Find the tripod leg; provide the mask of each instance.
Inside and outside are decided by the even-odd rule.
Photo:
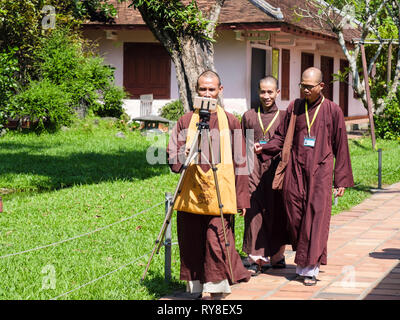
[[[163,238],[164,238],[167,227],[169,224],[172,217],[173,209],[176,199],[181,190],[181,185],[186,172],[188,166],[196,156],[196,149],[193,147],[196,145],[199,138],[199,131],[197,131],[193,141],[187,158],[184,164],[178,183],[173,196],[172,201],[167,213],[160,231],[150,256],[144,272],[142,276],[141,281],[143,281],[146,275],[154,255],[156,253],[158,254],[161,247]]]
[[[230,270],[232,282],[235,283],[234,278],[231,260],[229,247],[230,243],[228,242],[225,227],[225,223],[223,213],[223,209],[222,211],[223,205],[221,199],[220,189],[219,187],[217,173],[217,168],[214,161],[214,155],[211,142],[211,138],[209,129],[206,129],[211,159],[211,163],[210,163],[213,173],[214,180],[216,188],[217,197],[219,208],[221,218],[221,222],[223,231],[224,238],[227,257],[228,261],[228,265]]]

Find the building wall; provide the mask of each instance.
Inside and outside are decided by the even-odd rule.
[[[334,58],[334,73],[338,73],[340,65],[340,59],[346,59],[339,45],[333,41],[325,41],[302,38],[296,40],[295,45],[279,45],[279,41],[271,41],[272,46],[281,49],[290,49],[290,100],[282,100],[279,96],[276,103],[281,109],[286,109],[290,101],[300,97],[300,91],[298,84],[301,79],[301,53],[305,52],[314,54],[314,67],[321,68],[321,56],[328,56]],[[354,99],[351,85],[349,85],[348,117],[355,116],[367,115],[367,111],[360,100]],[[333,84],[333,101],[339,105],[339,82],[335,81]],[[281,74],[281,68],[282,64],[280,62],[279,74]]]
[[[215,53],[214,60],[217,71],[220,75],[224,89],[223,94],[225,107],[228,111],[243,114],[250,106],[250,89],[251,47],[256,45],[245,39],[241,41],[235,39],[234,31],[225,30],[218,33],[217,40],[215,44]],[[339,70],[339,59],[344,57],[339,46],[334,43],[321,45],[321,41],[297,39],[298,44],[290,46],[281,45],[273,37],[269,43],[272,47],[280,49],[285,48],[290,50],[290,100],[300,97],[298,83],[300,82],[301,52],[310,52],[314,54],[314,65],[320,68],[320,55],[334,56],[334,74]],[[106,32],[102,30],[85,30],[84,34],[88,39],[96,40],[99,44],[99,52],[103,55],[105,62],[116,68],[115,75],[115,81],[118,86],[123,86],[123,42],[157,42],[150,31],[120,30],[116,31],[117,39],[111,40],[106,39]],[[171,100],[154,100],[152,113],[157,114],[159,109],[169,101],[178,99],[179,95],[174,65],[171,63]],[[352,89],[349,88],[349,116],[367,115],[367,112],[360,101],[353,98]],[[140,115],[140,101],[136,99],[128,99],[124,101],[124,106],[129,116],[136,117]],[[334,82],[334,100],[337,104],[339,100],[339,82]],[[278,96],[277,103],[280,109],[285,109],[289,105],[289,100],[283,101]],[[260,48],[267,47],[267,42],[257,42],[256,46]],[[281,74],[281,63],[279,63],[279,74]]]
[[[224,98],[224,106],[228,111],[243,114],[248,108],[249,102],[247,96],[248,96],[249,88],[247,84],[247,55],[248,55],[246,42],[236,40],[232,31],[223,31],[218,34],[217,41],[215,45],[215,52],[214,59],[215,67],[221,78],[221,81],[224,88],[223,94]]]

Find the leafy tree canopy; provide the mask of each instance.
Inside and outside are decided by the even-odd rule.
[[[41,38],[52,30],[43,27],[44,22],[49,19],[54,19],[55,27],[62,25],[67,25],[76,29],[84,20],[111,22],[116,13],[115,8],[106,1],[94,0],[79,1],[77,0],[26,0],[22,1],[8,0],[0,0],[0,51],[4,50],[7,51],[11,48],[18,48],[16,55],[19,61],[20,69],[19,80],[24,82],[29,76],[35,77],[33,65],[35,60],[35,54],[40,48]],[[54,8],[55,16],[51,16],[51,12],[42,11],[47,6],[51,6]]]

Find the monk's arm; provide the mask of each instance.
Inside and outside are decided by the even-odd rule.
[[[282,122],[279,125],[275,131],[273,136],[272,137],[267,143],[262,145],[261,153],[258,155],[261,161],[265,162],[265,161],[269,160],[281,152],[283,147],[284,142],[289,121],[290,121],[289,113],[286,113],[286,115]]]
[[[233,159],[235,174],[235,181],[237,204],[237,209],[244,209],[250,207],[250,200],[249,187],[248,172],[246,150],[246,146],[245,139],[243,133],[242,128],[238,120],[233,116],[228,116],[229,126],[231,130],[232,138],[232,145]]]
[[[332,146],[333,152],[335,157],[334,180],[334,187],[339,188],[343,187],[345,188],[350,187],[354,185],[348,142],[346,128],[343,114],[338,106],[333,114],[333,123]]]
[[[185,153],[185,149],[186,135],[182,134],[185,132],[184,130],[182,118],[181,118],[174,127],[172,131],[167,149],[167,155],[168,163],[172,171],[176,173],[180,173],[186,157]]]

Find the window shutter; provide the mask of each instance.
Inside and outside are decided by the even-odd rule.
[[[290,50],[286,49],[282,49],[282,54],[281,83],[281,99],[284,100],[290,100]]]

